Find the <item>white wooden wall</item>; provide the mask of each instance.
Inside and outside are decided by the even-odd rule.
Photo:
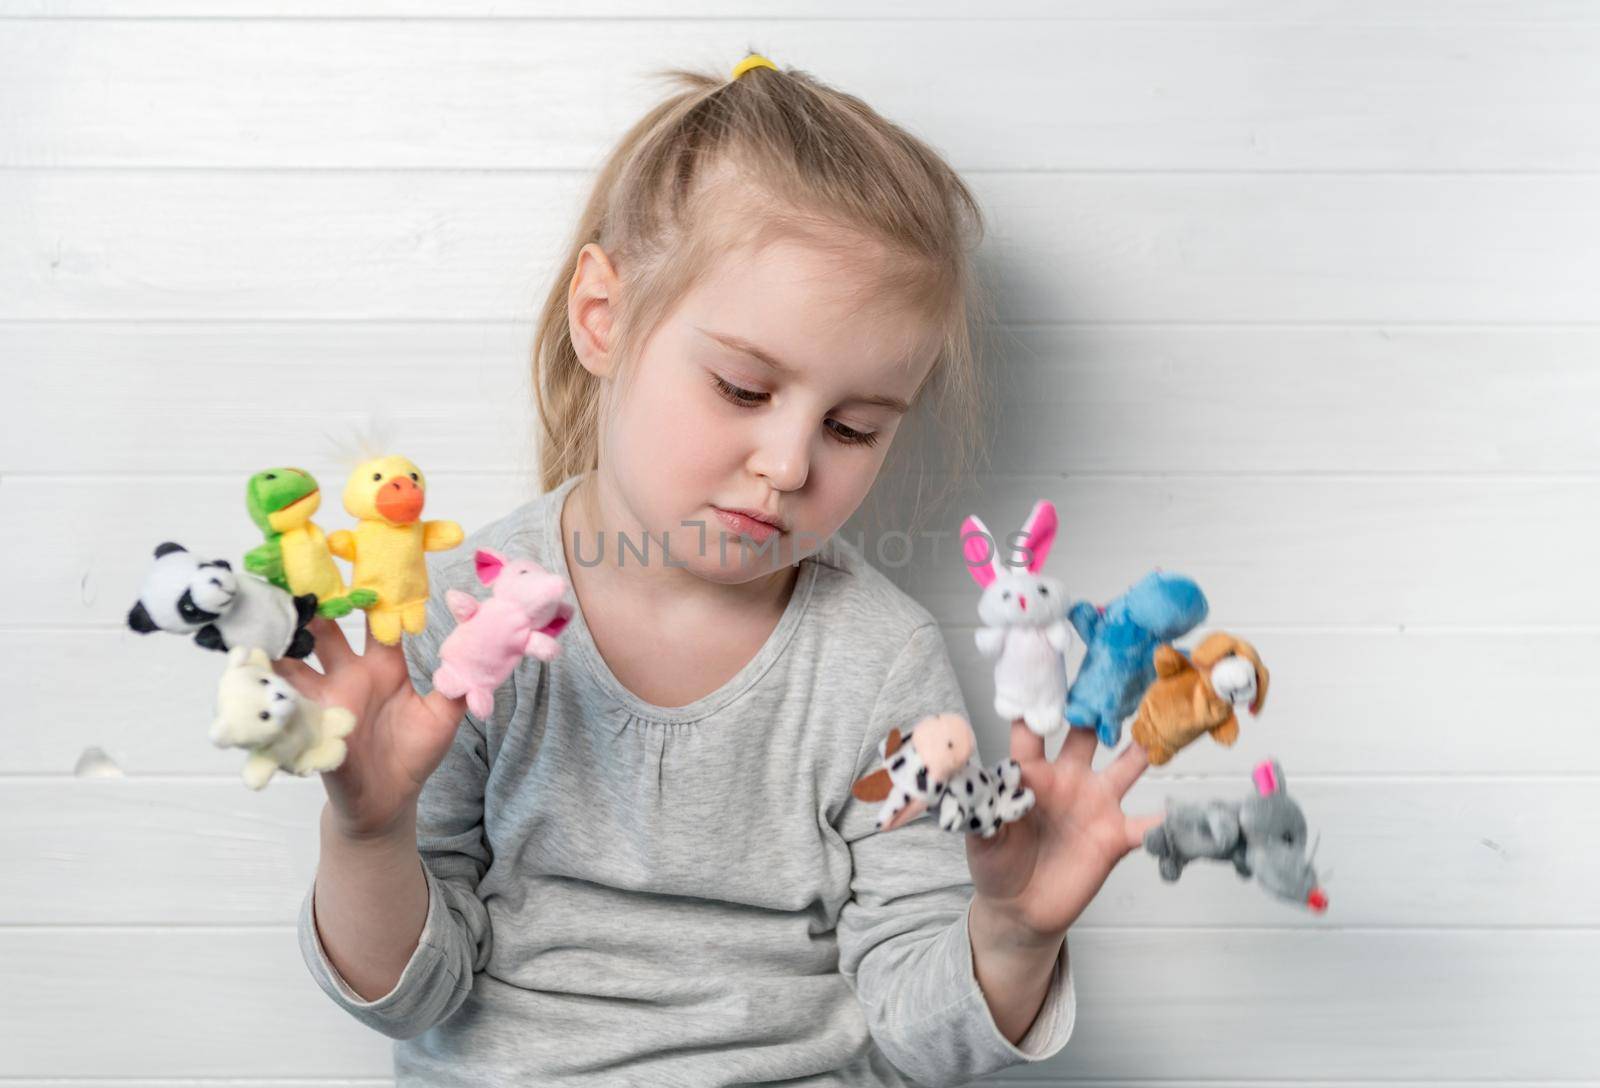
[[[205,738],[217,662],[122,627],[152,544],[169,537],[232,555],[254,542],[239,496],[247,473],[286,460],[333,473],[336,439],[377,423],[431,472],[437,513],[475,526],[519,502],[532,483],[525,367],[529,319],[593,166],[657,92],[641,74],[672,62],[726,69],[750,46],[859,94],[945,151],[981,195],[994,227],[986,262],[1002,272],[1007,415],[977,506],[992,525],[1014,523],[1040,494],[1061,504],[1066,534],[1052,565],[1075,593],[1104,600],[1156,565],[1193,574],[1212,597],[1212,622],[1255,639],[1275,672],[1270,706],[1232,751],[1201,743],[1136,787],[1129,809],[1152,810],[1167,796],[1242,795],[1251,763],[1275,753],[1322,839],[1333,909],[1317,918],[1281,906],[1220,868],[1194,867],[1172,888],[1137,854],[1116,872],[1072,936],[1081,1000],[1076,1038],[1049,1066],[1015,1073],[1061,1083],[1593,1083],[1600,1051],[1600,727],[1591,692],[1599,652],[1600,344],[1600,7],[1573,2],[1046,0],[681,0],[669,7],[640,0],[0,0],[0,660],[7,692],[0,760],[0,1085],[385,1084],[389,1043],[343,1017],[308,980],[291,925],[315,863],[319,782],[282,780],[253,795]],[[944,620],[976,714],[991,688],[971,646],[974,590],[951,563],[906,581]],[[126,778],[74,778],[86,747],[104,747]]]

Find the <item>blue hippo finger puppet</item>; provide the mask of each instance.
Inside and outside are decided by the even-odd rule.
[[[141,634],[162,630],[177,634],[193,634],[195,643],[207,649],[225,652],[237,647],[262,649],[271,659],[308,657],[314,649],[314,635],[305,627],[317,612],[317,597],[309,595],[294,596],[249,572],[236,573],[225,559],[201,560],[178,543],[166,542],[154,548],[154,560],[138,599],[127,614],[128,627]]]
[[[1067,617],[1088,646],[1085,658],[1066,698],[1065,717],[1071,727],[1094,730],[1100,743],[1114,748],[1120,741],[1124,721],[1135,712],[1144,694],[1157,677],[1153,657],[1157,646],[1183,636],[1205,620],[1209,606],[1197,583],[1185,576],[1157,571],[1150,574],[1102,609],[1084,600],[1073,605]]]
[[[1287,795],[1282,768],[1276,760],[1266,760],[1256,766],[1252,774],[1258,794],[1241,802],[1213,801],[1202,804],[1169,805],[1163,823],[1147,832],[1143,843],[1147,851],[1159,859],[1160,876],[1167,882],[1175,882],[1189,861],[1199,858],[1231,861],[1242,878],[1254,877],[1270,894],[1320,913],[1328,907],[1327,895],[1319,886],[1313,865],[1315,849],[1307,853],[1307,824],[1299,805]]]

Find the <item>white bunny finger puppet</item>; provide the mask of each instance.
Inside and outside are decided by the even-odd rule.
[[[977,833],[991,838],[1002,824],[1021,819],[1036,801],[1032,790],[1021,785],[1021,767],[1014,759],[1003,760],[987,771],[979,762],[975,735],[970,724],[961,715],[946,713],[923,718],[903,733],[895,727],[878,745],[882,767],[856,781],[851,791],[858,800],[884,802],[876,821],[879,831],[895,830],[936,806],[941,830]]]
[[[986,657],[995,659],[995,711],[1005,723],[1021,719],[1034,734],[1045,737],[1065,727],[1065,705],[1068,688],[1065,658],[1072,634],[1066,618],[1070,604],[1060,581],[1039,573],[1054,542],[1058,524],[1055,508],[1048,500],[1038,500],[1018,535],[1024,563],[1012,566],[1002,562],[1000,545],[976,515],[966,517],[961,530],[963,556],[970,574],[983,589],[978,609],[982,625],[976,632],[977,649]]]
[[[288,682],[274,672],[267,654],[258,648],[232,648],[218,688],[218,715],[210,729],[210,740],[219,747],[244,747],[251,753],[241,773],[246,784],[253,790],[262,789],[279,769],[302,777],[312,772],[337,770],[347,755],[345,739],[356,727],[356,716],[342,707],[324,707],[300,695]]]

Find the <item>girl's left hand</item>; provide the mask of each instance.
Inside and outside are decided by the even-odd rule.
[[[1044,741],[1019,720],[1012,723],[1011,757],[1021,765],[1023,785],[1034,790],[1035,806],[1021,819],[1003,826],[990,838],[966,834],[967,856],[976,896],[986,899],[995,912],[1044,942],[1060,938],[1095,896],[1118,861],[1142,844],[1144,834],[1163,821],[1163,814],[1133,818],[1122,813],[1121,800],[1149,764],[1144,748],[1133,742],[1098,774],[1091,767],[1098,742],[1094,730],[1070,728],[1055,762],[1045,759]]]

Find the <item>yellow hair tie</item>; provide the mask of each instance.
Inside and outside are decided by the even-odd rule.
[[[755,54],[751,54],[738,63],[732,71],[731,81],[735,81],[747,72],[755,68],[764,67],[778,70],[776,65],[765,57]]]

